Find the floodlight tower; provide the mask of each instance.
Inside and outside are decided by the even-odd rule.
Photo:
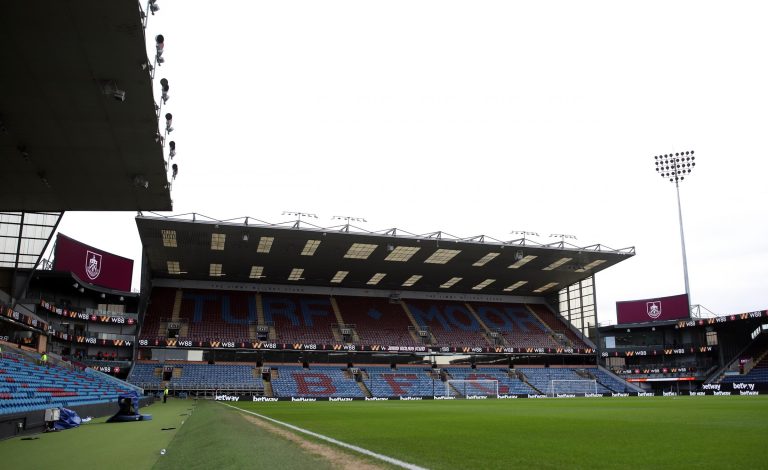
[[[695,166],[694,150],[690,151],[666,154],[653,157],[655,160],[656,171],[664,178],[675,184],[677,197],[679,221],[685,286],[685,292],[688,297],[689,309],[690,312],[690,295],[686,253],[681,205],[679,186],[686,176],[692,172]]]

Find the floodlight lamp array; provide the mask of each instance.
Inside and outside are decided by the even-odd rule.
[[[655,161],[656,170],[663,178],[667,179],[671,182],[677,183],[684,180],[685,176],[691,173],[696,165],[695,161],[694,150],[681,152],[660,155],[654,157]]]

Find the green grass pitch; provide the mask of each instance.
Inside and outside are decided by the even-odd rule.
[[[688,397],[424,401],[277,403],[237,402],[236,406],[429,469],[476,469],[511,468],[556,469],[768,468],[763,446],[768,436],[768,397],[706,397]],[[297,445],[245,421],[242,412],[219,403],[171,399],[168,404],[155,404],[141,410],[155,417],[148,422],[108,424],[102,418],[73,430],[37,436],[37,440],[25,441],[15,438],[0,442],[1,468],[116,469],[306,469],[319,470],[332,467],[326,461],[301,451]]]
[[[598,399],[520,399],[516,400],[388,402],[238,403],[240,407],[352,444],[414,464],[434,469],[463,468],[493,469],[526,468],[574,469],[619,468],[768,468],[763,448],[768,437],[768,397],[707,397],[606,398]]]

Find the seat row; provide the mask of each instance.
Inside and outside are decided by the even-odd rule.
[[[43,366],[35,363],[25,356],[13,354],[4,354],[0,361],[0,414],[21,413],[54,407],[67,407],[117,401],[118,395],[138,388],[117,379],[88,369],[84,370],[66,368],[51,364]]]
[[[259,369],[251,365],[200,364],[194,363],[173,363],[165,365],[154,363],[136,363],[127,378],[128,382],[147,388],[158,388],[167,384],[174,389],[182,389],[223,388],[235,386],[242,388],[249,388],[260,391],[264,387]],[[170,372],[170,377],[166,380],[164,376],[164,368]]]
[[[406,397],[478,394],[488,395],[497,392],[501,395],[516,394],[548,393],[553,380],[558,380],[557,393],[606,393],[626,390],[626,383],[608,373],[596,368],[518,368],[514,370],[504,367],[482,367],[476,368],[453,366],[444,369],[444,374],[437,373],[427,366],[400,366],[395,369],[385,366],[368,365],[359,367],[356,372],[343,366],[314,366],[307,368],[297,365],[270,365],[270,382],[273,396],[284,397]],[[167,384],[176,389],[215,388],[235,388],[245,385],[257,390],[266,390],[260,374],[261,370],[250,365],[177,363],[163,365],[155,363],[137,363],[129,376],[129,381],[148,387]],[[163,371],[174,370],[167,381],[163,381]],[[452,385],[447,380],[473,381]]]
[[[532,305],[409,299],[393,303],[389,299],[364,297],[273,294],[254,294],[236,291],[153,288],[150,305],[145,317],[140,337],[149,340],[166,337],[168,331],[160,331],[161,319],[172,319],[187,325],[187,340],[249,340],[253,334],[252,324],[264,324],[274,326],[274,336],[268,339],[285,343],[334,344],[342,341],[333,325],[350,325],[358,337],[348,341],[365,345],[414,346],[425,344],[424,340],[415,334],[416,330],[428,330],[427,343],[437,346],[498,346],[488,338],[490,333],[500,333],[506,347],[572,347],[583,348],[587,346],[570,328],[566,322],[544,305]]]

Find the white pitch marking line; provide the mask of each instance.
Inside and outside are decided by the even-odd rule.
[[[291,429],[331,443],[341,447],[346,448],[383,461],[408,470],[428,470],[428,469],[371,451],[364,448],[343,442],[324,435],[313,432],[254,412],[236,407],[225,403],[221,403],[226,406],[261,418]]]

